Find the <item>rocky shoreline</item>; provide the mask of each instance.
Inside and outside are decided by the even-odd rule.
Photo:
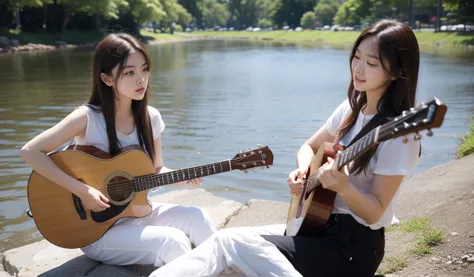
[[[452,161],[446,164],[432,168],[404,180],[397,204],[396,213],[401,222],[407,222],[410,218],[425,216],[430,218],[433,226],[443,231],[446,235],[443,243],[433,248],[432,254],[417,258],[409,255],[405,249],[410,235],[387,230],[386,237],[387,242],[385,258],[382,267],[392,257],[407,255],[408,264],[393,273],[395,275],[377,275],[389,277],[440,276],[452,277],[473,276],[474,267],[474,179],[471,172],[474,165],[474,153],[461,159]],[[43,240],[38,242],[7,251],[1,255],[0,277],[16,276],[20,277],[41,276],[81,276],[95,277],[102,276],[147,276],[154,267],[137,265],[120,267],[106,265],[89,259],[79,250],[62,249]],[[176,204],[199,206],[208,211],[216,224],[220,228],[251,226],[260,226],[270,224],[285,223],[288,209],[290,203],[265,200],[250,200],[245,204],[213,195],[203,189],[194,190],[178,190],[151,197],[151,200]],[[229,277],[238,275],[224,275]]]

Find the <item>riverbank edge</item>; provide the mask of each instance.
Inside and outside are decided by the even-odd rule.
[[[0,48],[0,55],[20,53],[24,53],[27,52],[31,53],[51,51],[65,49],[95,48],[99,41],[90,43],[76,44],[70,44],[64,41],[58,42],[54,45],[50,44],[32,43],[22,44],[24,45],[11,46],[7,48]],[[195,36],[177,35],[176,38],[170,39],[148,38],[143,40],[145,45],[150,45],[165,44],[183,42],[188,41],[201,40],[205,40],[209,38],[199,36]]]
[[[108,266],[91,260],[85,257],[80,250],[61,249],[42,239],[42,241],[9,250],[0,255],[5,272],[1,276],[10,276],[8,274],[21,277],[38,276],[62,276],[61,274],[66,272],[74,274],[69,276],[143,276],[148,274],[152,268],[143,266],[134,266],[120,267]],[[446,205],[458,201],[457,196],[445,199],[447,189],[455,193],[460,187],[460,183],[464,187],[472,187],[473,181],[470,171],[474,162],[474,153],[465,157],[437,166],[416,174],[406,179],[403,183],[400,196],[405,200],[397,201],[397,215],[403,222],[414,216],[426,215],[426,211],[431,209],[443,201]],[[284,223],[286,219],[289,203],[284,202],[256,199],[250,200],[245,204],[215,196],[203,189],[183,190],[172,191],[161,195],[150,197],[154,201],[159,201],[182,205],[188,205],[199,206],[208,211],[218,227],[222,228],[265,225],[269,224]],[[438,195],[434,191],[442,193],[443,199],[432,199],[424,204],[427,208],[422,208],[417,199]],[[426,180],[434,178],[439,182],[432,187],[426,187]],[[470,268],[474,265],[468,263],[464,265]],[[401,244],[387,247],[403,247]],[[449,229],[456,229],[456,226],[448,226]],[[444,220],[437,218],[438,222]]]

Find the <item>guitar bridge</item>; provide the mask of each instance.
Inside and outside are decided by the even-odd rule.
[[[85,210],[82,204],[82,202],[80,198],[74,194],[72,194],[72,195],[74,206],[81,220],[87,220],[87,215]]]

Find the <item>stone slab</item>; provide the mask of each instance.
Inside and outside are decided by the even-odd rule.
[[[217,227],[221,228],[226,224],[230,217],[239,211],[243,205],[242,203],[215,196],[213,194],[202,189],[195,189],[193,190],[179,190],[157,195],[150,197],[150,200],[157,202],[164,202],[179,205],[198,206],[206,210],[210,215]]]
[[[285,202],[274,201],[268,200],[257,200],[253,199],[248,201],[246,205],[234,216],[233,216],[225,226],[225,228],[234,227],[250,227],[261,226],[265,225],[286,223],[287,214],[288,214],[289,203]]]
[[[40,276],[59,276],[61,275],[48,275],[48,271],[53,270],[56,272],[67,272],[68,276],[81,276],[99,263],[85,257],[80,249],[66,249],[55,246],[45,240],[18,248],[9,250],[4,253],[4,261],[3,263],[7,272],[12,275],[21,277],[38,276],[42,273],[47,273]]]

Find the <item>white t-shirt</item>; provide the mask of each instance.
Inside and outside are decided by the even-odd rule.
[[[350,174],[348,181],[360,191],[365,193],[369,191],[372,185],[374,174],[381,175],[402,175],[407,176],[419,160],[419,153],[420,141],[414,141],[413,134],[408,135],[409,141],[407,144],[402,143],[403,137],[393,139],[380,143],[377,150],[369,163],[369,166],[365,172],[363,171],[359,174]],[[393,205],[399,193],[399,188],[398,190],[381,218],[375,224],[369,225],[361,218],[352,213],[341,198],[337,195],[335,201],[333,213],[351,214],[358,222],[375,230],[382,227],[386,227],[397,221],[394,215],[394,210]],[[344,119],[352,112],[348,99],[341,103],[327,121],[325,127],[330,135],[335,136]],[[347,146],[350,142],[370,120],[374,115],[365,116],[361,111],[355,124],[351,129],[341,140],[339,144]]]
[[[84,137],[76,136],[74,141],[76,145],[83,145],[94,146],[106,152],[109,152],[109,144],[107,135],[105,119],[102,113],[95,112],[92,108],[86,105],[83,105],[78,108],[86,113],[87,117],[87,124]],[[155,107],[148,106],[148,110],[151,121],[153,139],[160,137],[165,127],[165,126],[160,113]],[[139,142],[136,127],[135,127],[133,132],[129,134],[124,134],[117,131],[117,138],[122,148],[131,145],[139,145]]]

